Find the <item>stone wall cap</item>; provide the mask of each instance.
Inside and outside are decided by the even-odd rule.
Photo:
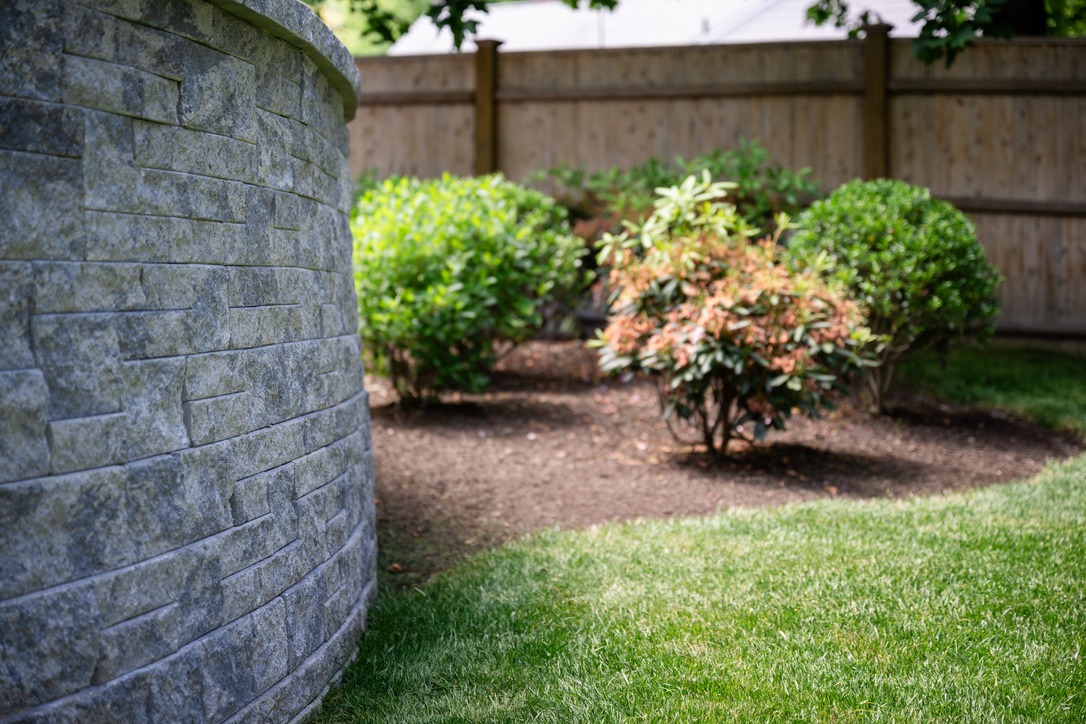
[[[256,27],[299,48],[308,55],[343,96],[345,121],[350,121],[355,116],[361,95],[360,77],[352,55],[313,11],[299,0],[209,0],[212,4],[247,21]]]

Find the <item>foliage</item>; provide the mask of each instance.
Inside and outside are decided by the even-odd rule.
[[[903,360],[899,372],[905,388],[926,392],[953,403],[999,409],[1020,416],[1050,428],[1071,433],[1086,440],[1086,344],[997,339],[985,346],[968,344],[953,347],[944,355],[926,354]]]
[[[947,67],[951,66],[957,56],[976,39],[982,37],[1008,38],[1014,35],[1039,35],[1072,36],[1086,34],[1086,1],[1081,0],[983,0],[912,0],[917,10],[911,21],[921,23],[919,35],[912,43],[914,55],[922,61],[929,64],[945,57]],[[831,20],[835,27],[848,29],[853,38],[860,33],[865,25],[882,22],[876,10],[865,9],[852,16],[848,0],[819,0],[807,9],[808,20],[819,26]]]
[[[714,180],[734,182],[728,197],[749,225],[771,233],[776,214],[794,215],[820,193],[817,187],[809,178],[810,168],[791,170],[774,161],[767,150],[758,142],[741,138],[737,147],[724,151],[718,150],[686,160],[678,156],[672,165],[656,158],[650,158],[640,165],[624,170],[617,167],[589,174],[582,170],[559,167],[537,173],[534,180],[546,182],[557,189],[556,196],[582,218],[608,221],[612,227],[617,226],[616,220],[641,220],[651,212],[658,188],[678,185],[690,175],[698,176],[707,171]]]
[[[585,252],[582,242],[570,234],[565,210],[543,194],[517,185],[498,175],[460,179],[447,174],[438,180],[390,179],[363,194],[353,210],[355,281],[358,296],[361,336],[379,371],[387,373],[405,400],[426,400],[445,389],[477,392],[485,387],[500,344],[526,340],[542,324],[542,305],[569,294],[581,284],[580,257]]]
[[[473,12],[486,13],[489,5],[502,0],[435,0],[428,4],[410,0],[347,0],[350,13],[364,19],[367,34],[387,45],[405,32],[408,26],[424,11],[438,29],[448,28],[452,34],[455,47],[459,49],[466,38],[476,32],[478,22],[469,18]],[[597,9],[612,9],[618,0],[588,0],[586,7]],[[319,10],[328,5],[335,4],[335,0],[302,0],[307,4]],[[567,5],[576,9],[579,5],[578,0],[561,0]]]
[[[354,56],[362,56],[383,53],[423,12],[427,6],[426,0],[302,0],[311,6]]]
[[[797,220],[798,229],[789,240],[790,251],[799,265],[821,266],[828,257],[832,262],[831,276],[845,285],[865,310],[867,327],[884,342],[876,353],[881,364],[866,371],[874,411],[881,411],[897,359],[910,348],[946,344],[950,339],[970,337],[982,339],[991,335],[998,310],[996,292],[1001,276],[988,261],[983,248],[976,240],[974,227],[965,215],[946,202],[933,199],[928,189],[893,180],[851,181],[807,209]]]
[[[610,283],[616,291],[609,323],[597,341],[603,370],[613,372],[643,370],[657,378],[665,417],[692,425],[710,452],[720,457],[741,425],[750,422],[756,438],[762,438],[769,427],[781,429],[794,408],[815,414],[839,379],[861,363],[852,350],[867,342],[857,309],[811,271],[793,274],[780,261],[776,238],[749,244],[750,230],[734,207],[718,202],[729,185],[711,182],[707,171],[700,178],[690,176],[678,187],[662,188],[653,213],[641,227],[617,237],[604,235],[599,262],[611,266]]]
[[[612,524],[576,531],[547,531],[474,558],[416,590],[393,596],[384,591],[370,615],[358,657],[317,715],[318,722],[542,721],[547,722],[811,722],[1066,722],[1086,720],[1083,651],[1086,647],[1086,455],[1024,482],[950,496],[870,501],[838,500],[776,508],[731,510],[706,518]]]

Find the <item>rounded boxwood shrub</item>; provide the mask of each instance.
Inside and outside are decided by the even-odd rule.
[[[847,182],[823,200],[816,202],[797,218],[797,230],[789,242],[790,251],[799,264],[827,266],[829,274],[843,282],[865,311],[867,327],[882,338],[877,354],[880,365],[868,369],[867,376],[873,411],[882,411],[896,361],[908,350],[946,343],[956,337],[990,337],[998,310],[996,291],[1002,277],[989,262],[968,218],[949,203],[932,198],[928,189],[891,179]]]
[[[749,230],[733,206],[719,201],[729,184],[712,183],[707,172],[700,180],[690,176],[680,186],[662,189],[653,213],[642,226],[620,236],[606,235],[601,243],[600,262],[608,265],[615,296],[609,321],[596,342],[604,371],[644,371],[655,378],[667,421],[685,423],[716,458],[726,455],[729,442],[747,425],[758,440],[771,428],[781,429],[795,409],[814,414],[827,403],[826,394],[863,362],[856,352],[869,340],[855,305],[839,289],[813,271],[792,271],[782,260],[776,237],[752,243]]]
[[[367,190],[356,203],[352,213],[355,277],[361,333],[367,354],[378,371],[388,375],[404,401],[428,400],[443,390],[477,392],[485,388],[496,357],[496,345],[520,342],[532,336],[542,323],[541,306],[575,293],[583,282],[580,267],[584,244],[570,233],[565,210],[547,196],[508,181],[500,175],[463,178],[447,175],[435,180],[392,178]]]

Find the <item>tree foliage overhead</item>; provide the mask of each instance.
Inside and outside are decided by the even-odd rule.
[[[415,0],[348,0],[351,13],[365,18],[365,33],[375,42],[389,44],[402,35],[421,12],[421,4]],[[465,40],[476,33],[478,22],[469,17],[473,12],[486,13],[491,2],[500,2],[504,0],[433,0],[425,9],[425,14],[430,18],[438,29],[448,28],[452,34],[455,47],[460,48]],[[613,9],[619,0],[588,0],[587,7],[593,9]],[[318,11],[330,0],[302,0]],[[575,9],[579,7],[579,0],[562,0],[563,3]],[[417,8],[414,13],[404,13],[401,8]]]
[[[912,0],[917,10],[911,21],[921,24],[919,36],[913,41],[913,51],[917,58],[926,63],[932,63],[944,58],[949,68],[957,55],[979,37],[1008,38],[1017,35],[1036,36],[1040,35],[1071,36],[1086,34],[1086,0],[954,0]],[[866,25],[882,22],[876,9],[866,8],[854,13],[848,0],[819,0],[807,9],[808,20],[818,25],[832,21],[835,27],[848,29],[850,36],[857,36]]]

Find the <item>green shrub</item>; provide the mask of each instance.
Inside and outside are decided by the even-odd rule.
[[[711,182],[707,172],[699,179],[689,176],[681,186],[662,190],[652,215],[636,232],[615,237],[607,235],[601,243],[600,262],[611,266],[610,281],[616,292],[608,325],[597,340],[602,368],[607,371],[645,371],[656,378],[666,420],[688,423],[715,457],[725,456],[729,441],[748,421],[759,440],[771,428],[780,429],[795,408],[814,414],[826,402],[825,394],[862,361],[854,352],[869,341],[855,306],[814,270],[795,273],[780,261],[781,250],[773,237],[753,244],[735,207],[719,201],[728,186]]]
[[[944,344],[953,338],[990,336],[998,309],[996,292],[1001,276],[988,261],[970,220],[948,203],[932,198],[929,190],[897,181],[883,179],[874,181],[851,181],[812,206],[797,219],[798,229],[789,242],[791,252],[802,265],[827,256],[832,264],[831,274],[847,286],[852,297],[864,306],[867,327],[884,339],[878,354],[881,365],[869,369],[867,377],[873,411],[881,411],[896,361],[909,349]]]
[[[560,167],[541,172],[535,176],[555,188],[557,197],[575,216],[585,219],[607,221],[615,232],[619,220],[641,221],[652,211],[657,188],[679,185],[687,176],[698,176],[707,171],[714,180],[736,183],[728,192],[728,199],[748,223],[766,233],[773,232],[775,215],[782,213],[795,216],[809,201],[820,196],[817,186],[808,179],[810,169],[791,170],[774,161],[767,150],[757,142],[741,139],[738,147],[725,151],[717,150],[687,161],[678,156],[672,165],[656,158],[650,158],[640,165],[624,170],[617,167],[589,174],[582,170]],[[597,222],[586,227],[594,230],[601,225]]]
[[[357,201],[353,215],[355,281],[359,304],[360,330],[366,348],[378,371],[387,374],[405,400],[426,400],[442,390],[479,391],[485,387],[496,356],[496,344],[522,342],[542,324],[541,305],[573,293],[582,283],[581,261],[584,244],[570,233],[565,210],[544,194],[513,184],[499,175],[460,179],[447,175],[438,180],[390,179],[369,190]]]

